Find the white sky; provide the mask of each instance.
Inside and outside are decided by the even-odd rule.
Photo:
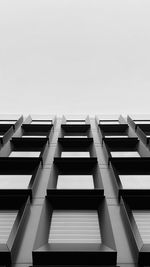
[[[86,113],[90,114],[101,113],[150,113],[150,0],[45,0],[0,0],[0,113],[52,113],[56,114],[71,113]]]

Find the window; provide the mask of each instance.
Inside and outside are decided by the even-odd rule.
[[[0,120],[0,124],[15,124],[16,123],[16,119],[15,122],[13,119],[12,121],[10,120],[7,121],[7,120],[2,121],[4,120]]]
[[[85,124],[85,120],[68,120],[67,119],[66,124],[76,124],[74,125],[79,124]]]
[[[71,151],[70,153],[70,151],[68,152],[64,151],[66,152],[63,151],[61,154],[61,157],[90,157],[90,153],[88,152],[75,151]]]
[[[9,156],[10,157],[39,157],[41,152],[37,151],[12,151]]]
[[[23,135],[22,138],[46,138],[48,136],[44,136],[38,135],[40,136],[36,135]]]
[[[33,120],[32,119],[31,124],[52,124],[52,121],[50,120]]]
[[[112,157],[140,157],[140,154],[136,151],[112,151],[111,154]]]
[[[24,189],[28,188],[28,186],[30,182],[32,175],[1,175],[0,173],[0,189]]]
[[[140,120],[142,121],[135,120],[135,122],[134,120],[135,124],[150,124],[150,120]]]
[[[17,216],[18,211],[16,210],[0,210],[0,243],[2,243],[6,244],[8,240],[10,234],[14,223]]]
[[[150,190],[150,175],[119,175],[119,177],[121,181],[121,183],[124,189],[147,189],[149,188]]]
[[[137,227],[141,236],[142,240],[144,244],[150,244],[150,210],[133,210],[133,216],[135,220]]]
[[[57,189],[94,189],[93,176],[91,175],[60,175],[58,176]]]
[[[65,135],[64,138],[87,138],[87,136],[79,136],[75,135],[73,136],[69,136]]]
[[[148,195],[144,195],[140,197],[138,194],[137,196],[131,195],[132,196],[127,195],[126,198],[124,195],[122,198],[120,207],[124,215],[123,218],[124,222],[125,220],[125,225],[127,228],[127,232],[129,236],[130,240],[132,240],[133,248],[134,249],[136,258],[135,259],[138,264],[138,266],[150,266],[150,260],[149,256],[150,250],[150,196]]]
[[[108,136],[103,136],[106,138],[128,138],[128,136],[126,135],[112,135]]]
[[[104,121],[106,120],[100,120],[99,123],[102,124],[119,124],[121,123],[117,120],[111,120],[113,121],[109,120]]]
[[[102,242],[101,240],[101,236],[97,211],[91,210],[54,210],[52,216],[49,233],[48,243],[96,243],[100,244]]]

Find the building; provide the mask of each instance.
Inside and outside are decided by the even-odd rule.
[[[113,115],[98,115],[94,118],[87,116],[65,116],[59,117],[48,115],[29,115],[26,119],[18,115],[0,115],[0,266],[22,267],[33,266],[89,265],[130,267],[143,266],[150,266],[150,115],[129,115],[126,120],[123,116]]]

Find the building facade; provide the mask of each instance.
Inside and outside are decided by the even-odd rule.
[[[83,115],[79,116],[68,115],[60,117],[49,115],[30,115],[25,118],[19,115],[0,115],[0,266],[13,266],[17,267],[38,266],[85,265],[133,267],[142,266],[150,266],[150,115],[130,115],[125,118],[120,115],[96,115],[95,118]]]

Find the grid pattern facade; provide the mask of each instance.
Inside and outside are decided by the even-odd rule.
[[[130,115],[125,118],[119,115],[98,115],[94,118],[87,116],[65,116],[59,117],[48,115],[30,115],[24,119],[22,115],[0,115],[0,265],[17,267],[65,265],[74,266],[116,266],[127,267],[150,266],[150,128],[150,115]]]

